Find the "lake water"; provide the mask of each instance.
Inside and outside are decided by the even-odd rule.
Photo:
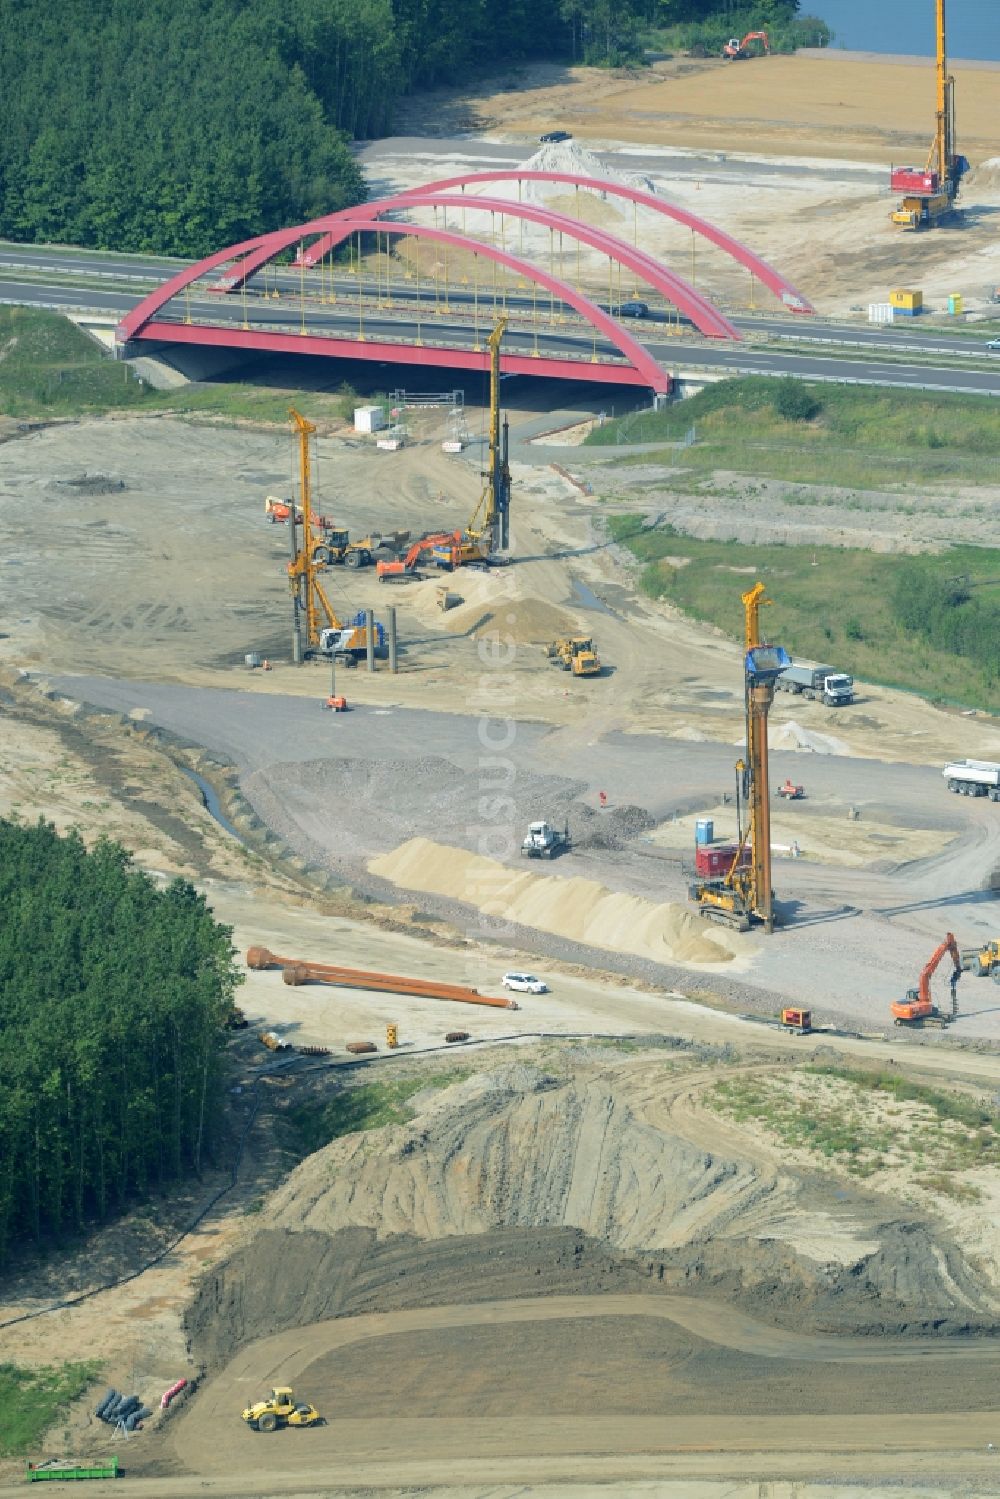
[[[935,56],[935,0],[802,0],[802,14],[815,13],[827,22],[835,33],[834,47],[892,53]],[[1000,60],[1000,0],[947,0],[947,41],[949,57],[985,60]]]

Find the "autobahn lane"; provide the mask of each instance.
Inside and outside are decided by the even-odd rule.
[[[944,354],[1000,364],[1000,353],[992,354],[985,347],[989,333],[977,336],[893,325],[876,327],[861,323],[829,323],[807,316],[758,315],[751,317],[733,311],[729,317],[744,334],[815,343],[863,346],[876,352],[891,344],[893,352]],[[85,250],[0,242],[0,274],[8,270],[11,282],[18,279],[16,271],[28,272],[33,279],[24,285],[56,292],[73,278],[129,282],[140,280],[156,285],[192,262],[165,257],[101,254]],[[436,302],[441,294],[432,287],[407,283],[392,289],[407,301]],[[292,267],[275,270],[275,284],[291,296],[300,294],[300,274]],[[352,276],[338,276],[328,285],[340,296],[356,295],[358,281]],[[455,305],[474,304],[477,294],[460,286],[448,286],[448,301]],[[641,325],[650,332],[670,321],[670,314],[655,309]],[[536,299],[515,293],[507,297],[508,307],[532,308]],[[138,293],[120,304],[123,311],[139,299]],[[25,299],[46,306],[43,298],[25,293]],[[70,306],[70,299],[60,294],[57,301]],[[307,285],[316,278],[316,272],[309,271]],[[506,148],[494,148],[502,155]]]
[[[158,284],[192,262],[168,257],[134,256],[88,251],[83,249],[41,246],[0,241],[0,270],[27,270],[60,276],[81,275],[128,279],[144,279]]]
[[[959,369],[944,363],[922,364],[835,357],[804,350],[777,353],[747,344],[737,347],[699,339],[687,342],[683,335],[667,339],[656,338],[662,323],[635,319],[627,325],[669,372],[763,373],[829,380],[849,380],[883,386],[938,389],[1000,397],[1000,360],[983,360],[983,369]],[[435,341],[467,348],[472,330],[470,322],[434,314],[424,318],[385,316],[385,310],[357,312],[357,304],[342,309],[307,301],[305,307],[307,328],[316,332],[326,328],[345,336],[354,331],[379,332],[408,342]],[[23,305],[97,311],[120,317],[141,299],[137,292],[75,285],[63,274],[47,282],[0,278],[0,301]],[[512,327],[510,337],[534,348],[536,337],[539,352],[616,357],[617,352],[603,337],[597,337],[583,323],[557,331]],[[224,326],[244,321],[243,298],[218,295],[193,295],[189,306],[197,320]],[[303,306],[291,297],[276,303],[256,297],[247,302],[255,326],[301,328]],[[944,341],[948,352],[967,352],[960,340]],[[936,346],[928,346],[926,353],[942,353]],[[484,324],[490,313],[482,308]]]

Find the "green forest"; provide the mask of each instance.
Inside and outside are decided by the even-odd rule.
[[[798,8],[797,0],[764,0],[748,5],[722,0],[444,0],[143,0],[0,0],[0,236],[21,241],[52,242],[196,257],[258,233],[361,202],[367,191],[349,142],[391,132],[396,101],[414,90],[465,80],[477,72],[502,72],[531,57],[610,63],[641,58],[641,32],[665,24],[737,32],[746,21],[788,29]]]
[[[59,1242],[93,1222],[103,1221],[132,1202],[202,1169],[217,1137],[222,1097],[224,1029],[239,978],[228,929],[215,922],[201,894],[179,878],[162,889],[132,866],[124,849],[103,839],[89,853],[77,833],[61,836],[44,821],[31,827],[0,820],[0,1264],[17,1243]]]

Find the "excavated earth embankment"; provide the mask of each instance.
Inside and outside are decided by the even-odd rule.
[[[330,1318],[414,1308],[556,1295],[685,1294],[729,1301],[758,1319],[802,1331],[911,1335],[988,1332],[995,1327],[988,1295],[958,1249],[937,1225],[835,1178],[803,1177],[755,1157],[752,1139],[739,1142],[697,1096],[726,1070],[638,1060],[582,1069],[568,1080],[557,1080],[532,1067],[511,1063],[417,1096],[415,1117],[405,1125],[344,1137],[301,1162],[270,1201],[243,1247],[204,1279],[187,1318],[192,1353],[205,1367],[219,1367],[246,1341]]]

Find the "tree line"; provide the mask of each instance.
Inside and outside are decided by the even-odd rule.
[[[202,896],[180,878],[162,889],[131,867],[127,852],[105,839],[88,852],[77,833],[61,836],[44,821],[31,827],[0,820],[0,1264],[18,1242],[59,1240],[93,1222],[102,1222],[132,1201],[202,1169],[217,1137],[222,1099],[225,1026],[239,980],[229,929],[215,922]]]
[[[765,0],[735,7],[729,0],[449,0],[145,0],[0,0],[0,236],[23,241],[57,242],[195,257],[262,232],[362,202],[367,189],[349,142],[391,132],[396,102],[411,91],[455,82],[530,58],[616,62],[641,56],[640,28],[675,23],[739,30],[746,15],[775,27],[795,16],[798,0]]]
[[[901,566],[896,576],[891,602],[893,616],[902,627],[921,636],[935,647],[966,659],[978,666],[987,685],[993,687],[1000,683],[1000,604],[997,593],[1000,579],[980,580],[966,574],[947,574],[948,553],[942,558],[912,561]]]

